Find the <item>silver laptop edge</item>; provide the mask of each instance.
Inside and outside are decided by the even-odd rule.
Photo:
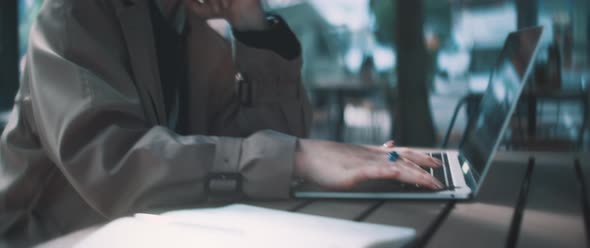
[[[533,52],[524,74],[523,73],[522,82],[518,91],[517,96],[518,96],[514,104],[512,104],[510,109],[508,113],[508,118],[504,122],[502,128],[500,132],[501,135],[496,140],[493,148],[489,158],[484,166],[484,170],[481,172],[481,176],[478,181],[476,185],[474,185],[473,194],[476,195],[478,194],[485,179],[488,173],[496,153],[508,126],[511,118],[518,104],[518,102],[526,85],[531,73],[534,66],[535,58],[536,58],[541,46],[541,39],[544,29],[541,27],[533,27],[524,29],[514,32],[510,33],[508,37],[517,33],[520,32],[533,29],[540,29],[539,39],[536,44]],[[490,83],[491,81],[491,77],[494,75],[490,75]],[[471,176],[470,174],[465,176]],[[461,154],[461,150],[459,153]]]

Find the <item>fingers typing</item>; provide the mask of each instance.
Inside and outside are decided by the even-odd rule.
[[[398,162],[374,166],[365,166],[358,169],[354,178],[355,183],[359,183],[365,181],[379,179],[391,179],[398,180],[405,183],[414,184],[433,189],[442,189],[443,185],[438,180],[418,166],[418,165],[399,160]]]
[[[439,167],[443,164],[442,163],[441,161],[435,158],[433,158],[427,154],[413,150],[409,149],[401,149],[397,151],[400,153],[402,157],[419,165],[425,167]]]
[[[402,173],[400,173],[400,178],[397,179],[407,183],[416,184],[433,189],[442,189],[443,185],[435,178],[432,175],[421,168],[417,164],[406,161],[399,161],[395,163],[398,164],[401,169]]]

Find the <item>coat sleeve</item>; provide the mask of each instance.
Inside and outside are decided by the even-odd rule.
[[[30,46],[27,58],[27,73],[25,79],[30,91],[33,128],[48,156],[87,203],[104,216],[111,217],[152,208],[191,204],[205,198],[205,180],[212,171],[240,173],[243,178],[243,192],[250,197],[267,198],[287,197],[294,158],[296,137],[272,131],[260,131],[243,138],[235,138],[216,136],[180,136],[161,126],[155,126],[147,121],[135,85],[142,82],[135,82],[130,75],[116,21],[105,1],[51,0],[46,3],[31,33]]]
[[[265,180],[275,177],[275,181],[291,181],[286,177],[277,177],[266,174],[268,169],[284,171],[293,166],[295,147],[280,145],[286,134],[296,137],[308,137],[311,125],[311,108],[306,90],[301,81],[301,69],[302,63],[301,54],[294,59],[286,59],[272,50],[248,46],[238,39],[233,39],[233,45],[215,32],[204,22],[192,16],[190,36],[194,36],[188,45],[191,62],[195,67],[191,73],[196,82],[208,82],[206,89],[207,95],[198,98],[208,98],[207,110],[191,112],[192,117],[200,122],[204,117],[195,117],[195,112],[206,112],[209,125],[208,132],[220,136],[247,137],[262,130],[273,130],[278,132],[269,132],[268,138],[246,142],[251,149],[243,149],[240,158],[227,154],[226,160],[232,161],[225,171],[234,171],[241,167],[241,173],[247,178],[259,178],[261,183],[244,184],[248,191],[273,195],[267,185],[274,185]],[[255,166],[251,161],[259,160],[263,154],[275,157],[279,162],[266,166]],[[204,106],[201,104],[191,104],[191,106]],[[291,32],[286,23],[285,28]]]

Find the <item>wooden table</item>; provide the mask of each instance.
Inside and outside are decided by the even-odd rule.
[[[588,200],[590,196],[588,186],[590,182],[590,154],[571,153],[499,153],[480,193],[475,200],[465,201],[352,200],[306,200],[296,199],[288,201],[268,202],[244,202],[248,204],[282,210],[363,222],[412,227],[416,229],[418,237],[411,247],[572,247],[588,247],[588,230],[590,209]],[[68,247],[94,232],[99,227],[93,227],[44,243],[41,247]]]

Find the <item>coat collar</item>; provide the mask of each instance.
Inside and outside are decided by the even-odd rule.
[[[146,114],[150,120],[157,124],[166,125],[167,121],[160,77],[154,41],[154,36],[148,6],[147,0],[114,0],[113,3],[121,26],[124,39],[129,53],[131,66],[134,76],[134,80],[142,83],[135,83],[146,109]]]

